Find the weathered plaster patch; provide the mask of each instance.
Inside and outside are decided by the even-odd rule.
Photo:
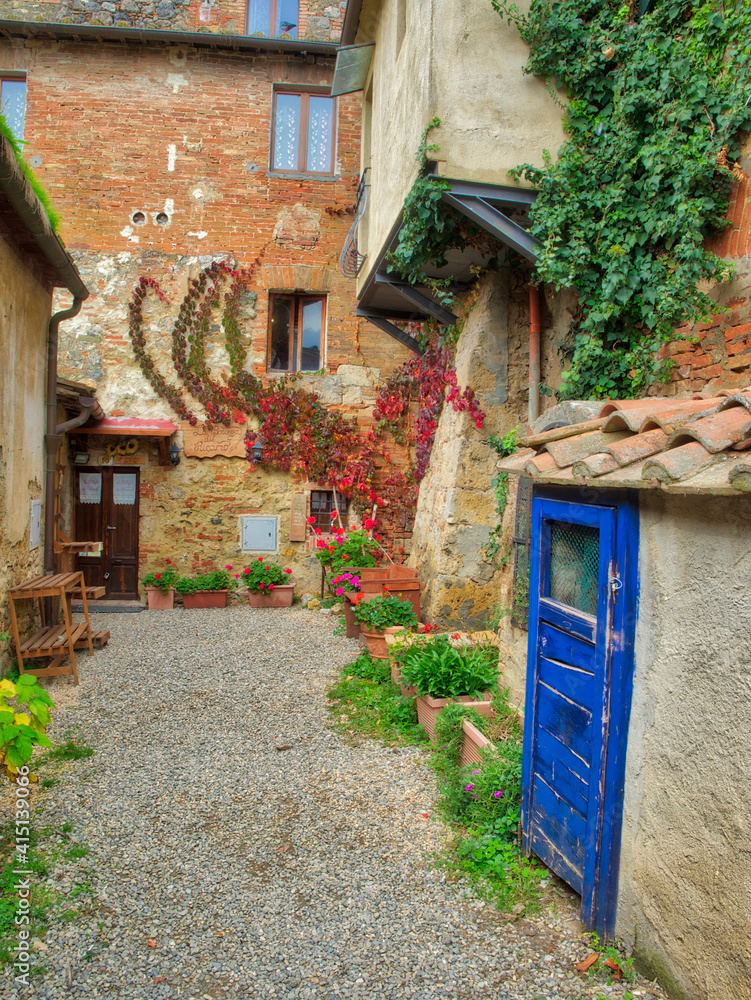
[[[204,239],[208,235],[207,231],[189,231],[187,235],[196,237],[198,239]]]
[[[168,154],[168,171],[172,172],[175,170],[176,154],[176,144],[169,144],[167,148]]]
[[[188,80],[181,74],[168,74],[167,79],[167,85],[171,86],[174,94],[180,94],[180,87],[188,87]]]

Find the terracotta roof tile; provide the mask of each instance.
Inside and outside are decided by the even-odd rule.
[[[716,390],[713,394],[697,393],[683,399],[657,397],[635,400],[615,400],[604,403],[598,418],[521,439],[527,448],[499,462],[499,468],[515,474],[525,473],[540,483],[589,485],[616,488],[662,489],[669,492],[738,494],[751,491],[751,458],[744,453],[751,445],[751,391],[750,387],[740,391]]]

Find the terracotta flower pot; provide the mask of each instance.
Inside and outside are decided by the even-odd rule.
[[[165,592],[155,587],[147,587],[146,591],[149,610],[170,610],[174,608],[174,587]]]
[[[192,594],[183,594],[183,601],[184,607],[188,609],[205,608],[223,608],[227,606],[227,602],[228,590],[220,590],[216,591],[199,591]]]
[[[353,607],[348,595],[345,594],[344,601],[344,610],[346,633],[346,638],[358,638],[360,635],[360,626],[354,615]]]
[[[365,641],[368,651],[373,658],[378,659],[387,659],[388,655],[385,637],[383,632],[370,631],[360,625],[360,635]]]
[[[291,607],[293,603],[295,585],[293,583],[288,585],[276,585],[272,591],[260,591],[256,593],[249,592],[248,596],[249,606],[256,608],[270,608]]]
[[[416,702],[418,721],[426,730],[431,740],[435,742],[435,732],[436,718],[440,710],[447,705],[454,702],[458,702],[470,705],[482,715],[488,717],[492,716],[491,692],[485,692],[482,699],[474,699],[470,696],[460,696],[450,699],[435,699],[428,695],[417,697]]]
[[[398,686],[403,697],[408,698],[413,698],[417,697],[417,690],[414,686],[404,685],[401,681],[399,665],[392,662],[391,671],[391,678],[393,683]]]
[[[476,765],[481,765],[483,760],[481,752],[486,746],[493,746],[492,742],[485,736],[467,719],[462,719],[463,739],[460,758],[461,766]]]

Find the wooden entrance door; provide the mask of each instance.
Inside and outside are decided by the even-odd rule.
[[[582,896],[582,921],[604,935],[611,931],[615,912],[627,723],[630,706],[631,654],[630,632],[635,611],[633,586],[636,526],[620,523],[617,505],[575,503],[543,496],[533,500],[531,580],[523,785],[523,831],[526,851],[535,853]]]
[[[82,570],[87,585],[106,587],[106,599],[119,600],[138,600],[139,469],[106,467],[100,469],[76,470],[75,513],[75,539],[82,541],[98,541],[102,542],[100,554],[76,555],[76,569]]]

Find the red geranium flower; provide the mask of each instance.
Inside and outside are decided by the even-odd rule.
[[[161,579],[161,573],[157,573],[156,575],[155,573],[155,579],[157,580]]]
[[[365,518],[363,524],[366,529],[371,529],[375,527],[376,521],[371,518]]]
[[[292,569],[288,568],[286,568],[284,572],[288,574],[290,574],[292,573]]]
[[[316,518],[313,516],[309,516],[306,520],[307,524],[311,525],[315,524]]]

